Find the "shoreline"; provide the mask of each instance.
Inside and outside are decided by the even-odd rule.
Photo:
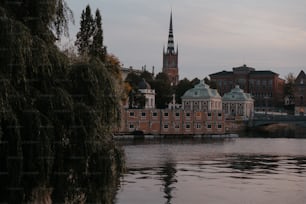
[[[207,135],[137,135],[129,134],[117,135],[113,135],[113,139],[115,140],[119,140],[138,139],[149,139],[147,140],[154,139],[186,139],[193,139],[191,138],[198,139],[215,139],[238,138],[239,136],[238,134],[232,133],[230,134],[225,134]]]

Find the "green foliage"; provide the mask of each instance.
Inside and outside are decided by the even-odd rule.
[[[187,90],[191,89],[192,87],[193,89],[193,86],[191,82],[186,78],[185,77],[182,81],[181,79],[175,89],[176,101],[177,103],[181,103],[181,98]]]
[[[127,82],[130,84],[133,90],[138,90],[138,85],[142,79],[141,77],[134,72],[130,72],[127,76],[125,80]]]
[[[97,59],[86,62],[69,66],[68,60],[53,43],[49,35],[52,31],[49,26],[53,23],[65,24],[65,22],[57,22],[56,16],[60,16],[59,12],[63,12],[63,8],[55,9],[65,1],[58,0],[44,1],[19,1],[14,9],[11,5],[0,2],[0,140],[0,172],[8,172],[8,175],[0,173],[0,202],[14,203],[31,202],[39,201],[39,189],[53,187],[52,196],[55,202],[69,202],[74,199],[76,189],[83,189],[77,193],[94,195],[99,188],[90,187],[98,182],[101,186],[114,185],[117,180],[117,173],[122,170],[122,152],[114,144],[111,137],[112,128],[119,123],[120,115],[119,107],[120,102],[116,88],[116,78],[104,63]],[[101,191],[98,201],[93,196],[91,202],[107,203],[107,199]],[[20,187],[21,191],[10,191],[10,187]],[[103,174],[95,176],[92,172],[102,172]],[[47,190],[44,196],[50,196]],[[89,187],[81,188],[83,184]]]
[[[140,78],[142,78],[146,80],[149,84],[152,83],[153,79],[154,81],[152,74],[150,72],[146,71],[145,71],[141,73]]]
[[[156,107],[159,108],[166,108],[168,104],[171,100],[172,99],[172,95],[174,92],[174,90],[173,90],[169,79],[167,75],[166,74],[161,72],[157,74],[155,79],[153,83],[152,84],[152,88],[155,89],[156,95]]]
[[[86,57],[89,55],[90,47],[92,44],[92,38],[94,31],[94,20],[92,16],[90,7],[91,6],[87,5],[86,9],[82,11],[80,25],[80,30],[77,34],[77,39],[75,43],[76,47],[77,46],[79,54],[82,56]]]
[[[205,83],[211,87],[209,88],[216,89],[217,89],[217,85],[216,82],[211,80],[206,77],[205,76],[204,81]]]
[[[103,44],[102,18],[99,10],[97,9],[96,11],[95,18],[92,16],[90,7],[91,6],[87,5],[86,9],[82,11],[81,19],[80,24],[80,30],[77,34],[77,39],[75,43],[76,47],[77,45],[79,55],[83,57],[84,58],[88,58],[93,57],[98,58],[104,62],[105,62],[107,53],[106,48]]]
[[[31,33],[38,36],[42,39],[49,42],[54,42],[55,38],[51,29],[48,28],[54,28],[58,38],[63,33],[68,33],[68,21],[73,18],[72,12],[68,7],[64,0],[20,0],[4,1],[0,1],[0,5],[6,12],[6,16],[20,22],[30,29]]]
[[[99,58],[103,61],[105,61],[106,55],[106,47],[104,47],[103,42],[103,37],[102,22],[102,18],[99,10],[97,8],[96,13],[94,23],[93,40],[90,50],[91,55]]]
[[[294,73],[290,73],[286,76],[285,77],[284,93],[285,96],[294,96],[294,89],[295,79],[296,79],[293,74]]]

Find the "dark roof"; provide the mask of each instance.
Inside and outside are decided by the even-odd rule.
[[[239,67],[233,67],[233,71],[236,72],[236,71],[241,72],[241,71],[244,72],[248,72],[255,71],[255,68],[249,67],[248,66],[244,64],[245,65],[243,65]]]
[[[138,84],[138,88],[141,89],[151,89],[151,87],[149,83],[148,84],[144,78],[142,78],[142,79]]]
[[[279,75],[274,72],[268,70],[264,70],[262,71],[254,71],[250,72],[250,75]]]
[[[306,76],[303,70],[301,70],[299,74],[296,78],[296,82],[297,81],[301,79],[305,79],[306,77]]]
[[[222,71],[220,72],[215,73],[208,75],[211,76],[218,76],[227,75],[231,75],[234,73],[231,71]]]
[[[297,77],[296,76],[295,82],[296,84],[300,84],[301,83],[301,79],[302,80],[306,79],[306,77],[306,75],[302,69]],[[304,85],[306,82],[306,80],[305,81],[304,83],[303,81]]]

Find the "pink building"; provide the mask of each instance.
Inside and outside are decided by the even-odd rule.
[[[218,134],[224,134],[226,129],[225,124],[225,118],[222,109],[222,100],[216,89],[211,89],[202,81],[193,88],[189,90],[182,96],[183,106],[180,108],[174,108],[177,106],[169,106],[173,108],[165,109],[122,109],[122,123],[119,132],[128,134],[139,130],[145,134],[162,135],[195,135]]]

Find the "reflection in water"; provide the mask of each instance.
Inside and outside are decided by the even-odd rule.
[[[279,160],[277,156],[263,155],[234,155],[230,157],[228,157],[230,165],[229,168],[231,168],[234,170],[238,170],[250,173],[260,173],[261,170],[265,173],[270,173],[278,167],[278,164]]]
[[[218,142],[208,142],[194,143],[194,141],[186,141],[181,143],[161,142],[156,142],[125,146],[127,157],[127,165],[128,171],[122,182],[122,188],[118,191],[116,203],[131,203],[135,204],[140,203],[177,203],[225,203],[229,204],[250,203],[262,204],[274,202],[275,203],[290,203],[295,204],[306,203],[306,140],[270,139],[241,139]],[[162,189],[157,187],[162,185]]]
[[[166,200],[166,204],[170,204],[171,203],[172,195],[172,191],[176,188],[172,185],[177,181],[175,177],[175,175],[177,171],[175,168],[175,164],[172,162],[166,162],[161,168],[161,172],[159,173],[161,176],[164,183],[164,191]]]

